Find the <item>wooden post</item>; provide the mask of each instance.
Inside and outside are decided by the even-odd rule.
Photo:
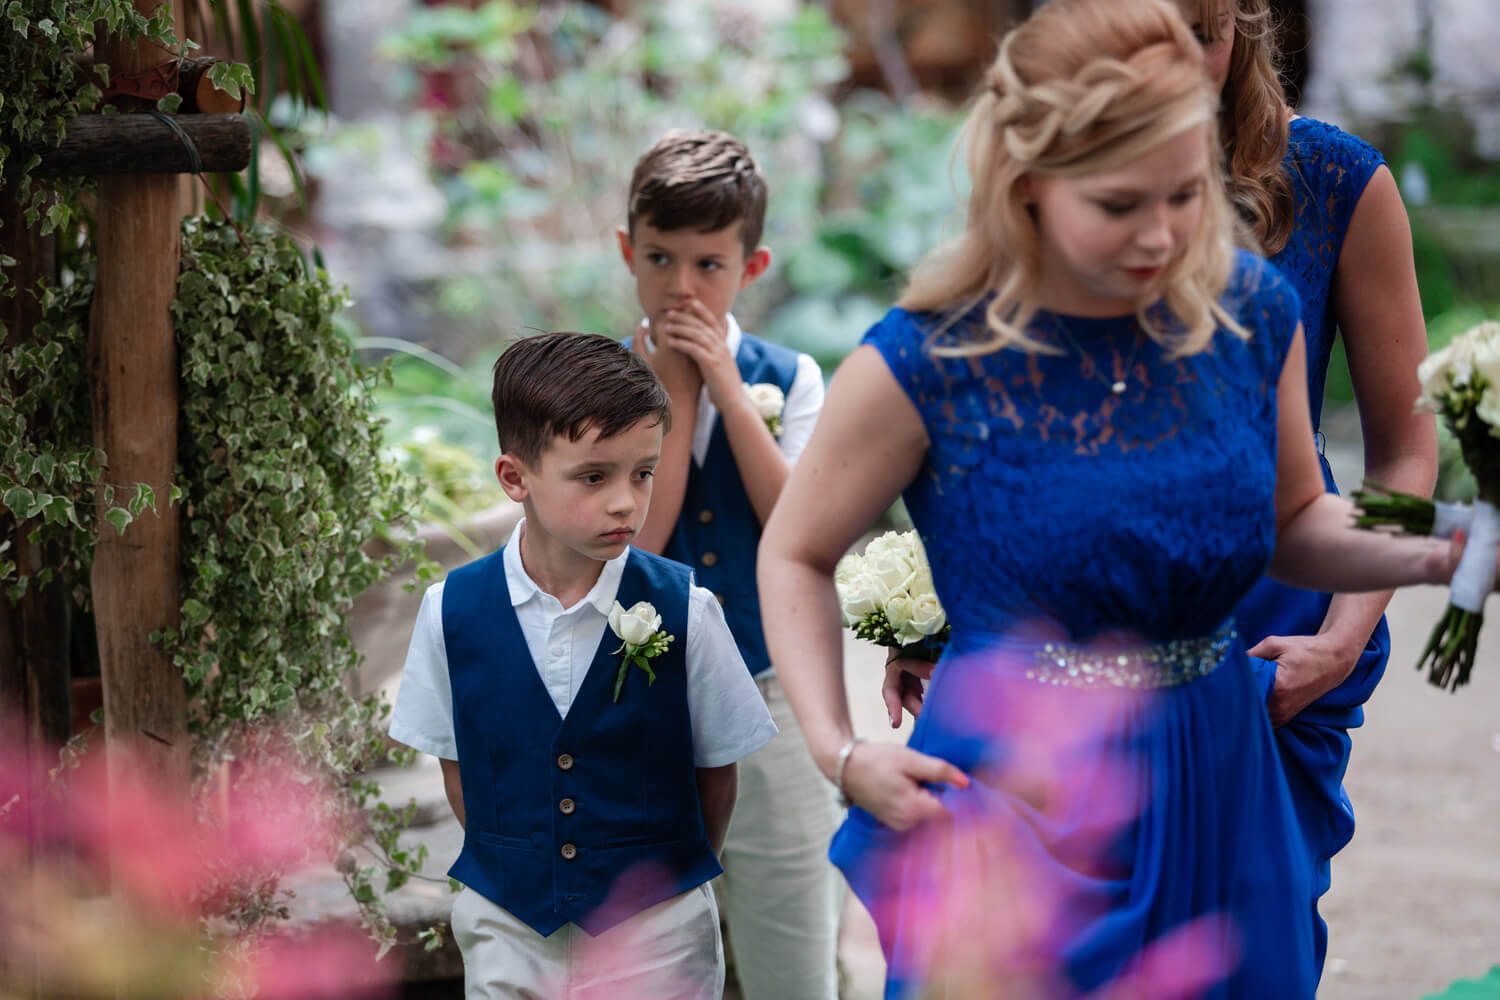
[[[181,203],[177,176],[141,175],[100,178],[95,235],[98,259],[97,285],[90,320],[90,367],[96,444],[106,453],[106,480],[123,488],[142,481],[156,490],[156,512],[146,511],[120,535],[101,519],[91,578],[102,678],[106,744],[110,752],[111,781],[139,778],[115,769],[133,758],[156,783],[185,791],[191,782],[185,684],[168,655],[148,640],[152,631],[179,624],[179,516],[169,497],[177,453],[178,395],[177,355],[169,309],[179,268]],[[127,45],[113,37],[99,46],[99,59],[123,74],[136,74],[171,57],[154,45]],[[135,8],[150,15],[163,0],[135,0]]]

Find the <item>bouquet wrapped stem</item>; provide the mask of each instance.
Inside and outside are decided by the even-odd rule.
[[[1479,499],[1471,506],[1436,502],[1367,483],[1352,497],[1358,508],[1356,527],[1449,538],[1461,530],[1468,535],[1462,557],[1450,585],[1450,603],[1436,624],[1418,662],[1432,684],[1454,691],[1469,682],[1476,659],[1485,601],[1496,579],[1497,546],[1500,542],[1500,323],[1488,322],[1476,326],[1424,360],[1418,371],[1423,390],[1418,406],[1439,414],[1457,439],[1465,463],[1479,485]]]

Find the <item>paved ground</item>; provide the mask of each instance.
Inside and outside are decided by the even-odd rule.
[[[1329,965],[1320,996],[1329,1000],[1415,1000],[1461,977],[1478,976],[1500,961],[1500,621],[1483,638],[1474,684],[1455,695],[1430,687],[1411,666],[1446,597],[1440,588],[1423,588],[1400,593],[1389,611],[1394,647],[1391,670],[1369,706],[1366,725],[1357,734],[1347,785],[1359,820],[1354,842],[1334,861],[1334,888],[1325,905],[1331,938]],[[389,775],[389,798],[401,801],[414,794],[438,820],[416,833],[433,851],[429,869],[440,874],[458,851],[460,831],[443,806],[435,761],[412,772]],[[842,947],[846,969],[845,998],[878,998],[883,969],[870,920],[852,899],[846,908]],[[880,652],[851,640],[848,649],[848,680],[857,728],[869,738],[905,739],[886,725],[877,690]],[[372,653],[369,681],[388,680],[403,651],[411,613],[390,606],[396,620],[364,626],[364,648]],[[447,889],[439,883],[405,889],[395,907],[399,917],[410,921],[443,912]],[[341,884],[327,877],[303,885],[299,907],[306,913],[334,914],[345,910]],[[1357,481],[1358,455],[1335,446],[1334,464],[1342,482]],[[434,976],[452,971],[451,958],[430,958],[428,968]],[[424,995],[458,996],[449,985]]]

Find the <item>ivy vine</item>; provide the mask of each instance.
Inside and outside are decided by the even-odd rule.
[[[32,174],[41,161],[34,148],[62,140],[67,119],[96,111],[110,77],[108,64],[84,62],[96,41],[116,34],[129,41],[150,42],[174,52],[181,47],[172,30],[172,4],[164,4],[148,16],[136,10],[131,0],[6,0],[0,13],[0,184],[23,206],[28,226],[39,226],[43,236],[68,225],[83,181],[78,178],[37,183]],[[14,259],[0,257],[0,291],[7,286],[4,270],[15,265]]]
[[[349,635],[347,615],[356,595],[392,569],[415,559],[420,580],[433,573],[413,538],[390,536],[418,504],[418,492],[383,453],[372,390],[390,377],[388,366],[364,366],[332,320],[346,299],[323,271],[310,266],[290,237],[267,225],[240,231],[230,222],[191,218],[183,222],[182,262],[173,314],[181,375],[181,419],[174,499],[180,503],[183,531],[180,624],[153,635],[173,656],[188,686],[196,774],[210,773],[227,761],[249,762],[269,725],[278,733],[274,749],[298,765],[335,777],[342,874],[372,934],[386,946],[396,941],[380,897],[420,872],[426,849],[404,850],[398,842],[413,810],[378,802],[379,787],[360,776],[391,753],[383,737],[389,707],[377,694],[357,699],[349,687],[361,658]],[[0,387],[25,385],[22,392],[0,392],[0,465],[14,479],[20,452],[33,480],[97,481],[85,349],[93,278],[86,268],[69,285],[44,292],[44,316],[34,340],[0,351]],[[61,571],[79,605],[86,606],[93,533],[92,499],[15,486],[3,501],[20,515],[41,505],[33,538],[64,553]],[[284,912],[272,883],[228,897],[238,911],[220,914],[242,927]],[[125,506],[140,515],[154,498],[134,495]],[[369,555],[375,537],[385,536],[384,555]],[[25,587],[8,564],[9,586]],[[45,433],[21,437],[27,426]]]

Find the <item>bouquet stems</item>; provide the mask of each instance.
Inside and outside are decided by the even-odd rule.
[[[1426,536],[1432,533],[1436,517],[1436,504],[1429,498],[1392,490],[1366,480],[1350,497],[1357,509],[1355,524],[1357,528],[1372,530],[1391,527],[1404,534]]]
[[[1478,639],[1483,622],[1483,614],[1468,611],[1450,604],[1439,619],[1417,664],[1417,670],[1428,668],[1428,680],[1433,685],[1453,691],[1469,683],[1477,651]]]

